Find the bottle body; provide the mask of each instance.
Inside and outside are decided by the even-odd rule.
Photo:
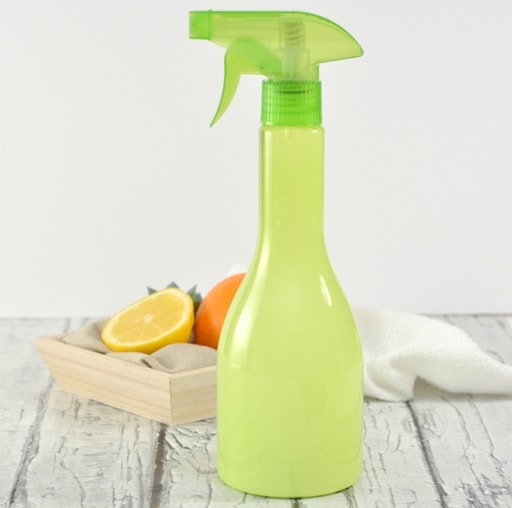
[[[260,128],[260,231],[254,259],[229,311],[223,330],[218,353],[218,469],[221,479],[234,488],[254,494],[275,497],[311,497],[336,492],[353,484],[360,475],[362,438],[362,354],[357,329],[349,307],[329,262],[325,247],[323,230],[323,130],[321,126],[274,126]]]

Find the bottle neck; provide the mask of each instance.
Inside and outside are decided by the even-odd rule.
[[[314,262],[311,256],[315,253],[324,253],[323,209],[324,195],[323,181],[324,133],[322,126],[293,127],[275,126],[270,127],[262,126],[260,134],[260,226],[259,241],[262,252],[283,257],[284,262]]]

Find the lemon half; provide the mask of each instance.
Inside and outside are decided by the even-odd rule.
[[[186,293],[176,288],[168,288],[151,294],[123,309],[109,319],[103,329],[101,336],[104,343],[113,351],[122,352],[130,351],[147,353],[151,353],[167,345],[178,342],[188,342],[194,321],[194,307],[192,298]]]

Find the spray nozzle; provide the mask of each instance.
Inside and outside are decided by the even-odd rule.
[[[312,14],[300,12],[266,11],[241,12],[231,11],[192,11],[190,15],[189,37],[193,39],[206,39],[226,48],[224,85],[219,105],[211,125],[217,122],[229,106],[235,94],[242,74],[260,74],[274,81],[299,82],[314,81],[318,79],[318,65],[321,63],[361,56],[364,52],[355,39],[341,27],[325,18]]]

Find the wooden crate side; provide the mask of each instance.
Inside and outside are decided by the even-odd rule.
[[[171,404],[173,408],[172,421],[173,425],[210,418],[216,416],[216,367],[212,366],[171,375]]]
[[[59,341],[59,335],[52,338],[34,339],[37,349],[58,385],[65,390],[137,414],[168,424],[172,423],[172,419],[169,374],[140,366],[118,359],[65,344]]]

